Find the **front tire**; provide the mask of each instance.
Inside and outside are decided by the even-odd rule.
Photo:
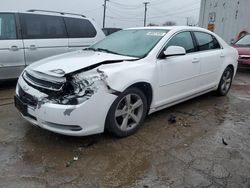
[[[130,135],[136,132],[139,128],[143,122],[146,116],[147,112],[147,100],[144,93],[140,90],[134,87],[130,88],[129,88],[119,95],[112,105],[108,113],[106,120],[106,126],[105,124],[106,129],[114,135],[118,137],[125,137]]]
[[[230,90],[233,78],[233,72],[232,68],[228,67],[227,67],[223,73],[221,79],[217,90],[217,94],[220,96],[224,96],[227,95],[227,94],[229,91]]]

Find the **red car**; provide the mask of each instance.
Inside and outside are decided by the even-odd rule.
[[[247,35],[246,35],[238,40],[238,41],[233,44],[233,48],[234,47],[238,50],[239,54],[239,58],[238,62],[239,67],[241,67],[250,68],[250,34],[249,34]]]

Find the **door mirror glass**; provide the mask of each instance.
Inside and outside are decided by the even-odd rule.
[[[178,46],[169,46],[163,53],[165,57],[176,56],[184,55],[186,54],[186,50],[182,47]]]

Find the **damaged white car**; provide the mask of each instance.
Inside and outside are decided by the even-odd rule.
[[[15,104],[24,118],[33,124],[48,130],[65,135],[81,136],[100,133],[106,130],[119,137],[131,135],[142,125],[146,115],[178,103],[214,90],[220,95],[227,95],[237,68],[237,51],[224,42],[220,37],[204,29],[192,27],[147,27],[122,30],[110,36],[87,49],[47,58],[29,66],[24,70],[19,79],[16,90]]]

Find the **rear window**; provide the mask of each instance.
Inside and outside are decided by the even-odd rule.
[[[194,34],[196,38],[198,43],[198,47],[200,51],[203,51],[216,49],[220,49],[221,47],[219,43],[215,37],[207,33],[201,32],[194,32]]]
[[[94,26],[93,26],[89,20],[74,18],[64,18],[66,25],[69,37],[70,38],[93,38],[95,37],[97,33]]]
[[[23,38],[26,39],[39,39],[58,38],[67,38],[67,34],[64,22],[62,17],[54,16],[41,15],[27,14],[23,14],[22,17],[22,22]]]

